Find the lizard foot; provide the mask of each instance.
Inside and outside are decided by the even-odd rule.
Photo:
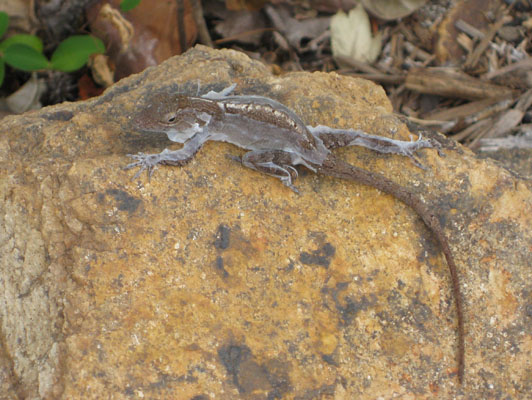
[[[416,166],[421,169],[426,170],[426,166],[425,168],[420,161],[416,158],[415,153],[418,150],[424,148],[432,148],[437,150],[439,155],[442,156],[441,148],[441,144],[435,140],[429,139],[424,139],[420,133],[416,141],[411,134],[410,138],[410,142],[406,142],[394,141],[397,143],[400,150],[398,154],[408,157],[414,164]]]
[[[157,166],[161,161],[160,154],[151,154],[140,153],[136,154],[127,154],[127,156],[137,161],[129,164],[122,169],[127,170],[134,168],[141,167],[133,177],[132,180],[136,179],[140,176],[143,171],[148,170],[148,176],[150,179]]]
[[[293,185],[293,181],[298,178],[298,173],[297,169],[290,165],[284,165],[280,166],[275,164],[272,162],[268,162],[260,164],[245,163],[243,157],[226,154],[226,157],[231,160],[240,163],[242,163],[249,168],[262,172],[275,177],[279,178],[282,183],[289,188],[298,195],[300,193],[296,186]]]

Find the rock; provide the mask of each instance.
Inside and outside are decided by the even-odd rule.
[[[85,102],[67,103],[2,120],[0,139],[0,244],[0,392],[11,398],[117,398],[136,397],[189,399],[346,398],[518,398],[532,391],[529,361],[532,356],[531,183],[437,134],[426,133],[444,143],[445,158],[432,149],[419,152],[425,171],[400,156],[382,156],[356,147],[337,152],[349,162],[382,173],[423,196],[445,226],[459,268],[465,308],[466,334],[466,383],[459,387],[456,377],[456,316],[447,266],[436,241],[411,209],[389,196],[365,186],[315,175],[301,168],[297,196],[277,180],[242,167],[226,156],[243,154],[236,146],[210,142],[184,167],[162,166],[149,181],[145,174],[132,182],[133,171],[121,170],[130,160],[126,153],[159,152],[170,144],[164,135],[138,134],[128,127],[128,117],[151,93],[164,88],[192,93],[223,88],[236,81],[237,92],[270,96],[289,106],[308,123],[350,127],[405,140],[411,133],[395,116],[382,88],[370,82],[324,73],[292,73],[281,77],[271,75],[265,66],[238,52],[200,47],[117,83],[100,97]]]

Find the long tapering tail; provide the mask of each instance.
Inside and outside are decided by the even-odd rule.
[[[425,224],[435,236],[439,243],[448,265],[452,283],[453,294],[455,299],[457,319],[458,351],[458,379],[461,384],[464,376],[465,353],[463,310],[459,279],[455,262],[450,249],[447,238],[437,217],[430,208],[425,205],[420,198],[403,187],[380,174],[368,171],[349,164],[339,159],[332,155],[329,156],[318,169],[320,173],[342,179],[354,181],[376,188],[395,197],[413,209],[421,218]]]

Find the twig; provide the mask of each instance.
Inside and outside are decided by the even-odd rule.
[[[499,15],[498,19],[490,28],[478,45],[468,57],[464,65],[464,69],[471,69],[475,67],[484,53],[493,38],[503,25],[507,22],[504,16],[504,7],[501,7],[499,11]]]
[[[412,68],[407,75],[405,84],[408,89],[427,94],[435,94],[448,97],[461,98],[473,100],[494,97],[508,97],[514,93],[511,89],[474,78],[462,72],[447,68]]]
[[[199,41],[206,46],[213,47],[213,43],[209,33],[204,19],[202,6],[200,0],[190,0],[193,12],[193,16],[197,26],[198,32]],[[177,0],[182,1],[184,0]]]

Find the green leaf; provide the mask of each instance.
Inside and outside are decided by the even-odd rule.
[[[5,64],[3,59],[1,57],[0,59],[0,88],[2,85],[4,80],[5,74]]]
[[[16,34],[12,36],[0,43],[0,52],[2,52],[10,46],[14,44],[23,44],[33,48],[37,51],[42,53],[43,49],[43,45],[41,39],[37,36],[26,34]]]
[[[68,72],[74,71],[86,64],[90,55],[92,54],[105,52],[105,46],[101,40],[92,36],[86,35],[77,35],[68,38],[61,42],[52,55],[51,60],[51,65],[53,69]]]
[[[2,11],[0,11],[0,37],[2,37],[6,31],[9,23],[9,18],[8,14]]]
[[[43,69],[47,69],[50,67],[50,63],[43,54],[35,50],[35,49],[24,44],[13,44],[6,49],[4,53],[4,59],[6,63],[14,68],[26,71],[33,71]]]
[[[120,9],[124,12],[130,11],[131,10],[138,6],[141,0],[123,0],[120,4]]]

